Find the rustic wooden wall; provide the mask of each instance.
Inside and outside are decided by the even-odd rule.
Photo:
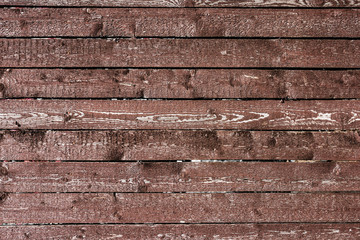
[[[62,0],[0,0],[0,239],[310,239],[360,239],[360,0]]]

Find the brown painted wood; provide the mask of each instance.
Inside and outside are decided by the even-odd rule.
[[[151,37],[155,36],[168,37],[360,37],[360,9],[297,9],[293,10],[285,9],[203,9],[186,8],[182,9],[166,8],[139,9],[117,8],[108,9],[70,8],[1,8],[0,13],[0,37],[27,37],[74,36],[87,37],[91,36],[140,37]]]
[[[333,0],[329,1],[283,0],[257,1],[189,0],[131,1],[127,0],[81,1],[31,0],[27,1],[0,0],[0,5],[85,6],[149,7],[153,8],[0,8],[0,98],[39,98],[35,99],[1,99],[0,104],[0,214],[0,236],[11,239],[17,224],[26,224],[17,229],[22,238],[46,238],[50,228],[55,231],[51,237],[85,238],[89,232],[95,238],[105,231],[107,238],[164,238],[175,238],[179,232],[181,238],[233,238],[235,233],[243,232],[249,238],[269,239],[344,238],[359,237],[359,229],[360,215],[359,173],[360,145],[359,100],[329,100],[334,98],[359,99],[358,68],[360,69],[359,10],[345,7],[360,7],[360,1]],[[118,100],[109,98],[186,98],[194,100]],[[199,100],[199,98],[251,98],[268,100]],[[42,225],[50,223],[70,224],[61,234],[55,235],[63,226]],[[86,224],[91,230],[80,228],[72,223]],[[313,100],[287,101],[286,98],[317,99]],[[191,162],[170,162],[170,160],[195,160]],[[290,162],[263,162],[282,159]],[[210,161],[241,159],[249,161]],[[136,225],[122,223],[157,223]],[[208,223],[220,223],[212,228]],[[286,9],[265,7],[293,7]],[[281,68],[289,70],[261,70]],[[102,100],[92,100],[88,98],[106,98]],[[22,228],[36,228],[25,232]],[[244,7],[236,9],[220,7]],[[306,9],[300,7],[320,7]]]
[[[117,39],[0,39],[0,67],[163,67],[189,67],[193,68],[210,67],[287,67],[310,68],[360,68],[360,62],[360,40],[288,39],[159,39],[155,38],[145,39]]]
[[[164,101],[160,100],[143,101],[139,100],[56,100],[15,99],[0,101],[0,112],[1,116],[0,129],[218,129],[297,130],[347,130],[360,128],[360,105],[358,100],[345,100],[323,101],[319,100],[297,101],[263,100],[255,101],[221,100],[216,101],[210,100],[197,101],[177,100]]]
[[[215,193],[211,194],[197,193],[89,193],[82,194],[75,193],[54,193],[2,194],[0,218],[0,223],[88,223],[192,223],[265,222],[359,222],[360,193],[318,193],[314,194],[306,193],[291,194],[287,193]]]
[[[90,1],[84,0],[0,0],[0,5],[13,6],[99,6],[122,7],[360,7],[360,0],[322,0],[318,1],[310,0],[245,0],[247,1],[239,0],[94,0]]]
[[[285,240],[302,239],[316,239],[320,240],[339,239],[357,240],[360,236],[360,224],[332,224],[327,224],[169,224],[163,225],[159,224],[143,225],[85,225],[31,226],[0,226],[0,234],[6,239],[11,239],[15,240],[22,239],[26,236],[33,239],[46,240],[53,238],[55,236],[60,239],[88,239],[92,240],[105,239],[197,239],[201,240],[210,239],[240,239],[249,240],[264,239],[268,240],[277,239]]]
[[[343,71],[305,70],[259,70],[237,69],[111,69],[105,70],[101,69],[4,69],[0,71],[0,97],[11,98],[41,97],[46,98],[190,98],[289,98],[294,99],[299,98],[303,99],[360,98],[360,71],[356,70]]]
[[[3,162],[0,168],[1,174],[1,180],[0,191],[7,192],[219,192],[242,191],[360,191],[360,179],[358,175],[360,168],[360,162],[337,162],[292,163],[274,162],[203,162],[199,163],[191,162],[155,162],[137,163],[133,162],[111,163],[72,162],[68,163],[30,162],[17,162],[13,163]]]
[[[334,132],[301,132],[281,131],[277,132],[265,131],[211,131],[207,130],[187,131],[143,131],[138,130],[134,131],[2,131],[0,135],[0,160],[104,160],[111,161],[134,160],[192,160],[225,159],[269,160],[276,159],[299,160],[360,160],[360,143],[358,131]]]

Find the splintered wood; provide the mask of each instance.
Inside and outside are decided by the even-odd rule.
[[[345,239],[360,240],[360,1],[352,0],[132,0],[0,0],[0,239],[108,239],[289,239]]]

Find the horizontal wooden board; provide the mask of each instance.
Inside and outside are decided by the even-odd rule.
[[[25,235],[32,239],[45,240],[57,238],[58,239],[88,239],[92,240],[105,239],[197,239],[201,240],[210,239],[231,239],[252,240],[263,239],[270,240],[274,239],[289,240],[297,239],[340,240],[344,239],[351,240],[357,240],[360,236],[360,224],[332,224],[327,224],[170,224],[162,225],[158,224],[134,225],[61,225],[54,226],[52,225],[42,226],[0,226],[0,234],[6,239],[12,239],[14,240],[23,239]]]
[[[307,70],[262,70],[240,69],[105,69],[1,69],[0,74],[0,97],[13,98],[39,97],[44,98],[190,98],[258,98],[323,99],[360,98],[360,71],[356,70],[341,71]]]
[[[157,38],[143,39],[55,39],[45,39],[0,39],[0,67],[162,67],[189,67],[193,68],[210,67],[224,68],[247,67],[286,67],[309,68],[360,68],[360,62],[360,40],[288,39],[161,39]]]
[[[6,193],[1,196],[0,209],[0,223],[14,223],[18,224],[25,223],[189,223],[272,222],[359,222],[360,193],[318,193],[314,194],[306,193],[291,194],[285,193],[166,193],[87,193],[83,194],[75,193],[28,193],[24,194]]]
[[[137,163],[133,162],[111,163],[72,162],[68,163],[40,162],[3,162],[0,166],[1,182],[0,191],[7,192],[220,192],[243,191],[360,191],[360,178],[358,174],[360,170],[360,162],[338,162],[293,163],[273,162],[203,162],[199,163],[189,162],[153,162]]]
[[[293,10],[285,9],[203,9],[185,8],[181,9],[167,8],[154,8],[150,9],[126,8],[97,9],[81,8],[1,8],[0,13],[0,37],[54,37],[67,36],[92,37],[96,36],[119,37],[151,37],[155,36],[168,37],[360,37],[360,9],[297,9]]]
[[[220,129],[299,130],[326,130],[330,129],[341,130],[360,129],[360,105],[358,100],[345,100],[323,101],[319,100],[299,101],[259,100],[250,101],[230,100],[204,100],[200,101],[186,100],[172,100],[166,101],[158,100],[64,100],[9,99],[0,101],[0,129]]]
[[[248,0],[244,1],[234,0],[94,0],[90,1],[86,0],[0,0],[0,5],[13,6],[99,6],[106,7],[104,6],[115,7],[360,7],[360,0],[323,0],[319,1],[307,0]]]
[[[134,160],[190,160],[227,159],[270,160],[274,159],[303,160],[360,160],[360,139],[358,131],[336,132],[297,132],[281,131],[277,132],[265,131],[211,131],[207,130],[185,131],[173,131],[169,130],[159,131],[138,131],[2,131],[0,135],[0,160],[88,160],[92,161],[103,160],[111,161]]]

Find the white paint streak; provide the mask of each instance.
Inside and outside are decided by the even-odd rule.
[[[316,113],[319,115],[316,117],[311,119],[314,120],[318,120],[327,121],[331,121],[336,122],[336,120],[333,120],[332,117],[332,113]]]
[[[341,169],[340,165],[336,164],[336,165],[332,172],[333,174],[338,175],[340,174]]]
[[[22,118],[22,115],[21,114],[9,113],[0,113],[0,119],[18,119]]]
[[[121,238],[124,236],[121,234],[110,234],[112,235],[106,238],[107,239],[112,239]]]
[[[245,77],[253,79],[259,79],[259,77],[248,75],[242,75]]]
[[[124,83],[119,83],[119,85],[127,86],[132,87],[133,85],[134,84]]]
[[[214,120],[218,117],[216,115],[212,115],[206,114],[208,115],[190,114],[164,114],[160,115],[155,115],[140,117],[135,118],[140,121],[150,122],[154,123],[159,122],[199,122]]]
[[[351,112],[352,116],[349,120],[348,122],[349,124],[353,123],[357,121],[360,121],[360,117],[358,112]]]
[[[270,116],[269,115],[268,113],[263,113],[249,112],[253,114],[258,114],[260,117],[252,119],[244,120],[237,123],[246,123],[256,121],[258,121],[266,118]]]
[[[277,126],[282,125],[302,126],[307,125],[333,125],[338,124],[336,120],[331,119],[331,115],[336,113],[318,113],[315,111],[311,110],[311,112],[313,112],[317,114],[317,116],[312,118],[297,118],[303,114],[300,112],[304,112],[306,115],[306,111],[291,111],[293,112],[285,111],[281,111],[285,116],[285,117],[277,119],[272,119],[268,121]]]
[[[279,231],[280,235],[292,235],[296,234],[296,231],[280,231],[280,233]]]
[[[328,229],[327,231],[331,234],[340,233],[340,230],[336,229]]]
[[[324,180],[320,183],[328,185],[335,184],[338,182],[331,180]]]
[[[296,181],[291,181],[291,183],[303,183],[307,184],[310,182],[307,180],[294,180]]]
[[[229,178],[225,177],[218,178],[206,177],[208,178],[204,178],[207,179],[202,183],[206,184],[219,183],[233,183],[232,181],[226,180]]]
[[[26,207],[12,208],[0,207],[1,210],[10,211],[15,211],[20,210],[20,211],[24,210],[28,210],[30,208]]]

